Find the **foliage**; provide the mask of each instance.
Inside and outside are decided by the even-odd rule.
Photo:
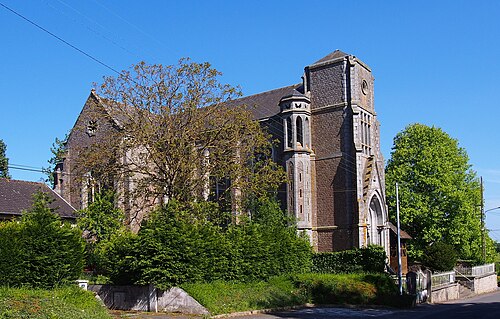
[[[112,191],[107,190],[96,194],[93,202],[86,208],[79,211],[78,225],[83,232],[85,238],[87,239],[86,244],[87,266],[95,271],[98,263],[96,252],[97,246],[101,244],[101,242],[107,241],[115,234],[124,230],[124,221],[125,217],[122,211],[115,207],[114,194]]]
[[[453,139],[441,129],[420,124],[414,124],[409,126],[395,137],[391,155],[386,168],[387,198],[391,220],[395,221],[396,204],[395,183],[399,183],[400,211],[401,227],[414,238],[408,243],[408,253],[410,258],[417,259],[422,258],[425,248],[435,242],[443,241],[454,246],[461,259],[474,260],[482,260],[482,248],[480,214],[479,207],[481,203],[480,186],[476,173],[472,170],[465,150],[459,146],[457,140]],[[492,256],[491,240],[487,239],[488,256]]]
[[[287,225],[284,217],[271,217],[272,214],[284,215],[277,204],[270,200],[264,200],[255,207],[254,215],[267,215],[266,221],[275,220],[275,223],[264,224],[259,222],[257,217],[254,221],[247,220],[238,224],[220,225],[220,220],[212,217],[224,215],[214,203],[198,202],[183,204],[172,200],[168,204],[152,213],[137,235],[124,233],[113,237],[102,245],[98,253],[103,271],[114,283],[134,283],[147,284],[152,283],[163,288],[188,282],[207,282],[217,280],[229,280],[244,281],[261,280],[285,273],[300,272],[309,270],[311,260],[311,250],[308,239],[297,235],[296,229]]]
[[[63,139],[56,138],[50,149],[52,156],[48,161],[49,165],[47,168],[43,168],[42,170],[47,176],[46,182],[48,182],[54,188],[54,176],[53,176],[55,169],[56,165],[64,159],[66,151],[66,144],[68,137],[67,133]]]
[[[313,262],[312,271],[320,273],[331,273],[335,274],[340,273],[369,272],[376,272],[380,273],[384,272],[386,259],[386,254],[382,246],[372,245],[367,246],[369,247],[337,252],[319,253],[314,254],[312,260]]]
[[[260,309],[266,309],[291,306],[302,305],[309,302],[308,296],[295,286],[289,276],[281,276],[271,278],[267,281],[234,282],[216,281],[209,283],[187,283],[180,286],[201,304],[209,310],[212,315],[223,314]]]
[[[444,242],[435,242],[425,250],[425,253],[423,259],[423,263],[427,266],[433,270],[438,271],[449,271],[453,270],[456,265],[458,258],[458,256],[453,246]]]
[[[134,234],[127,230],[124,230],[112,235],[109,240],[104,241],[97,245],[94,253],[96,266],[96,269],[99,275],[104,275],[109,278],[110,282],[116,284],[136,284],[140,279],[140,275],[137,266],[137,257],[139,254],[140,248],[138,244],[138,238],[136,234]]]
[[[110,237],[124,227],[124,221],[125,217],[122,211],[115,207],[114,192],[107,190],[96,194],[93,202],[86,208],[79,211],[78,225],[84,232],[87,238],[94,242],[99,242],[110,239]]]
[[[267,281],[258,281],[242,283],[216,281],[211,283],[185,283],[181,287],[197,300],[213,314],[231,313],[231,312],[294,306],[307,303],[328,304],[370,304],[395,305],[394,301],[397,294],[397,288],[392,279],[385,274],[345,274],[341,275],[309,273],[295,275],[284,275],[272,278]]]
[[[84,289],[74,286],[63,287],[50,290],[19,288],[14,288],[0,287],[0,319],[26,318],[35,319],[58,318],[87,319],[109,319],[111,318],[106,309],[98,301],[91,292],[82,290]]]
[[[320,304],[387,304],[390,298],[395,296],[397,289],[392,279],[387,274],[360,274],[307,274],[297,275],[294,280],[299,287],[306,290],[313,303]]]
[[[0,178],[10,178],[10,176],[8,170],[8,159],[6,156],[6,144],[0,138]]]
[[[97,89],[99,95],[109,106],[104,113],[99,109],[94,117],[116,124],[116,128],[98,136],[93,144],[77,150],[75,177],[91,171],[94,178],[106,180],[118,176],[126,176],[134,179],[134,188],[129,197],[154,199],[161,203],[165,198],[188,202],[206,198],[210,183],[227,179],[232,184],[220,196],[228,198],[236,188],[239,195],[232,199],[240,201],[239,206],[246,202],[245,195],[263,196],[276,189],[284,180],[285,176],[281,167],[272,161],[270,157],[257,155],[269,155],[271,147],[267,134],[262,130],[259,123],[253,120],[250,110],[242,107],[230,107],[226,102],[240,95],[234,87],[218,82],[221,74],[207,63],[196,63],[183,58],[177,65],[149,65],[143,62],[133,66],[130,71],[122,71],[118,77],[105,77],[103,82]],[[122,159],[113,159],[118,155]]]
[[[81,232],[67,224],[63,224],[59,216],[52,211],[48,205],[51,199],[45,194],[40,192],[34,195],[34,202],[32,208],[24,213],[20,221],[8,221],[0,224],[0,265],[0,282],[4,285],[16,287],[21,286],[27,286],[45,288],[50,288],[61,285],[76,279],[81,274],[84,258],[84,242],[81,236]]]

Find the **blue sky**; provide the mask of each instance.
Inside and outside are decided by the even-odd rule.
[[[500,83],[500,1],[494,1],[238,1],[166,1],[34,0],[26,1],[0,0],[4,4],[61,38],[115,69],[122,70],[141,60],[151,63],[174,64],[180,57],[189,57],[198,62],[207,61],[224,73],[223,81],[242,88],[243,94],[252,94],[299,82],[305,66],[338,49],[356,56],[372,67],[375,78],[375,105],[381,124],[383,154],[389,159],[393,137],[409,124],[417,122],[440,127],[456,139],[467,151],[474,169],[485,180],[485,205],[487,209],[500,206],[500,150],[498,128],[500,117],[499,87]],[[6,144],[10,163],[38,168],[46,166],[55,137],[62,137],[73,125],[94,83],[113,72],[0,6],[0,94],[0,137]],[[500,241],[500,209],[487,213],[487,226],[493,239]],[[12,178],[38,181],[43,174],[11,169]]]

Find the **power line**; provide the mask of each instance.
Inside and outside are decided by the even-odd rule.
[[[8,165],[9,170],[10,169],[21,170],[35,172],[44,173],[46,172],[41,169],[33,168],[21,167],[12,165]]]
[[[14,14],[33,25],[43,31],[70,47],[84,55],[103,66],[121,76],[121,72],[118,71],[112,67],[96,58],[63,39],[55,34],[48,30],[31,20],[19,13],[4,4],[0,2],[0,5],[9,11]]]

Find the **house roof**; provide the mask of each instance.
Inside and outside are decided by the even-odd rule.
[[[30,209],[33,203],[33,196],[36,192],[41,191],[45,193],[54,200],[49,206],[50,208],[55,209],[55,212],[65,219],[76,219],[75,209],[60,196],[45,184],[44,183],[4,179],[6,178],[0,178],[0,215],[21,215],[23,211]]]
[[[402,239],[412,239],[412,237],[407,233],[403,230],[400,230],[400,235]],[[397,235],[397,227],[393,224],[390,222],[388,222],[388,225],[390,229],[393,233]]]

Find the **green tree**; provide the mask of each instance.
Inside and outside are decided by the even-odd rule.
[[[103,111],[99,109],[93,117],[117,123],[117,128],[102,135],[91,145],[74,151],[79,154],[73,167],[75,176],[82,176],[91,171],[94,178],[105,180],[120,176],[133,177],[134,189],[128,197],[156,199],[160,203],[166,198],[186,203],[206,198],[210,183],[216,180],[230,180],[231,186],[226,189],[225,197],[231,197],[237,206],[245,202],[245,196],[266,196],[285,180],[283,169],[268,156],[259,156],[263,154],[270,154],[271,146],[268,136],[254,119],[249,108],[230,107],[226,102],[240,95],[237,89],[219,82],[221,74],[208,63],[196,63],[183,58],[177,66],[149,65],[143,62],[133,66],[130,71],[124,71],[116,77],[106,77],[97,90],[100,97],[112,106]],[[113,156],[122,156],[114,161]]]
[[[52,156],[48,161],[49,165],[47,168],[42,168],[43,172],[47,175],[46,183],[47,182],[54,188],[54,176],[53,176],[55,169],[56,165],[63,160],[65,155],[66,149],[66,144],[68,137],[67,133],[63,139],[56,138],[50,149]]]
[[[94,242],[99,242],[110,239],[111,236],[121,230],[124,226],[125,217],[123,213],[120,209],[116,208],[114,191],[106,190],[96,194],[93,202],[86,208],[79,211],[78,225],[84,232],[85,237]]]
[[[8,170],[8,159],[6,156],[6,144],[0,138],[0,178],[10,178],[10,176]]]
[[[414,238],[409,242],[408,251],[410,258],[421,259],[426,247],[436,242],[441,241],[452,245],[458,254],[459,258],[478,261],[482,260],[482,234],[479,208],[481,203],[480,186],[476,173],[471,169],[466,151],[458,145],[458,141],[452,138],[440,128],[430,127],[420,124],[412,124],[395,136],[391,155],[386,168],[386,186],[387,198],[391,219],[395,221],[396,206],[395,183],[399,183],[399,187],[401,214],[401,226]],[[488,256],[491,256],[492,242],[488,237],[487,244]]]
[[[82,271],[84,262],[84,242],[79,230],[66,223],[62,222],[60,218],[49,206],[51,199],[44,193],[40,192],[34,195],[34,202],[32,207],[24,213],[20,221],[10,221],[0,224],[0,269],[0,284],[12,286],[27,286],[43,288],[50,288],[68,283],[78,278]]]
[[[452,245],[439,241],[434,243],[430,246],[426,248],[425,253],[423,257],[423,261],[425,265],[429,267],[433,270],[440,271],[448,271],[452,270],[456,266],[457,258],[457,254],[454,247]]]

